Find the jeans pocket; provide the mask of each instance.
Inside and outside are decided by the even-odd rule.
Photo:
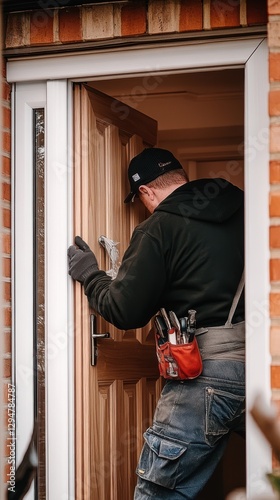
[[[137,475],[141,478],[169,489],[174,489],[176,483],[180,477],[180,459],[187,449],[187,444],[169,437],[160,435],[154,432],[152,428],[149,428],[144,434],[145,441],[136,471]]]
[[[205,437],[206,441],[210,446],[214,446],[218,439],[228,433],[231,428],[231,422],[245,411],[244,407],[245,405],[245,396],[236,395],[230,392],[215,389],[211,387],[207,387],[205,391],[205,409],[206,413],[205,424]]]

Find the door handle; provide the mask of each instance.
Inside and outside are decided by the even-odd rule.
[[[96,367],[98,354],[98,349],[97,340],[102,338],[107,339],[105,338],[110,338],[110,334],[109,332],[103,333],[96,333],[96,320],[97,318],[95,314],[91,314],[90,317],[90,327],[91,347],[91,365]]]

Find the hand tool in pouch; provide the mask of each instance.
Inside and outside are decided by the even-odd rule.
[[[161,315],[156,316],[155,321],[156,328],[160,327],[159,335],[161,335],[160,331],[164,332],[164,343],[168,342],[176,344],[176,330],[172,327],[165,309],[161,307],[160,311]],[[177,365],[172,356],[166,355],[165,359],[168,364],[167,373],[171,378],[178,378],[178,369]],[[162,345],[162,338],[159,339],[158,345]],[[162,325],[162,321],[165,326],[164,328]]]
[[[163,318],[166,324],[167,328],[168,335],[168,339],[170,343],[176,345],[176,331],[174,327],[172,327],[169,319],[165,309],[161,307],[160,311]]]
[[[182,338],[181,326],[179,320],[177,316],[174,311],[169,311],[169,315],[170,321],[173,327],[175,328],[176,332],[176,342],[177,344],[181,344],[183,339]]]
[[[182,343],[184,344],[188,343],[189,339],[188,341],[188,318],[186,317],[184,317],[179,319],[181,330],[182,339]]]
[[[192,310],[188,310],[188,325],[187,329],[188,335],[188,342],[192,342],[194,338],[196,329],[196,310],[190,309]]]
[[[167,341],[168,339],[168,335],[166,323],[161,315],[156,315],[154,320],[155,326],[157,330],[159,337],[159,343],[161,344]]]

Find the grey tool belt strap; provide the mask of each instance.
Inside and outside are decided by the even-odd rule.
[[[201,353],[202,359],[223,359],[241,361],[245,361],[245,322],[243,321],[232,325],[232,319],[242,292],[244,285],[244,270],[234,297],[225,326],[201,328],[197,330],[196,335],[197,340]]]

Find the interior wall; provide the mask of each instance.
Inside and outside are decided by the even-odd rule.
[[[244,72],[242,68],[158,76],[154,75],[134,78],[127,78],[94,82],[88,82],[95,88],[118,99],[141,112],[154,118],[158,123],[158,147],[163,147],[171,150],[180,161],[189,175],[190,180],[197,178],[214,176],[218,175],[229,180],[240,187],[244,187],[243,174],[244,170],[243,157],[244,129]]]
[[[223,160],[219,160],[200,161],[196,163],[196,169],[195,178],[198,179],[208,177],[220,177],[225,179],[242,189],[244,189],[244,161],[242,157],[241,159]]]

